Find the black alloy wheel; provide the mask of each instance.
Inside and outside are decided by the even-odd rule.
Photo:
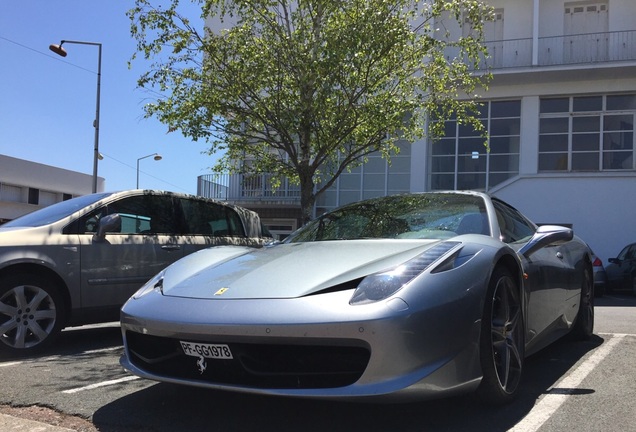
[[[482,320],[482,329],[480,341],[480,357],[483,375],[482,381],[477,391],[478,396],[486,403],[494,405],[500,405],[512,401],[518,392],[523,372],[525,349],[525,343],[523,317],[520,292],[517,281],[506,268],[500,267],[495,269],[489,285]]]

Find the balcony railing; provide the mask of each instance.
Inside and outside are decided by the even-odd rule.
[[[578,64],[628,61],[636,60],[636,30],[626,31],[582,34],[538,38],[537,62],[533,65],[533,42],[532,38],[494,41],[485,42],[490,56],[481,63],[480,68],[489,67],[493,69],[512,68],[538,66],[550,66]]]
[[[221,200],[233,202],[253,202],[284,203],[288,204],[300,202],[300,189],[298,185],[293,185],[285,178],[279,187],[274,187],[272,181],[273,176],[270,174],[209,174],[199,176],[197,190],[198,195]]]

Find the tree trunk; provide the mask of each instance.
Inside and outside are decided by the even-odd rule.
[[[316,198],[314,192],[313,176],[307,173],[300,173],[300,193],[301,217],[303,225],[310,221],[313,217],[313,209],[315,202]]]

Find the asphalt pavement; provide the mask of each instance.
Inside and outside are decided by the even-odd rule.
[[[631,335],[635,334],[634,327],[634,306],[636,306],[636,298],[632,296],[607,296],[595,299],[597,310],[597,320],[594,333],[606,336],[607,334],[618,335],[624,334]],[[0,413],[0,432],[76,432],[72,429],[48,424],[7,414]],[[553,426],[546,426],[545,430],[559,430],[560,426],[566,423],[555,420]],[[581,409],[577,406],[568,410],[563,409],[563,415],[569,415]],[[632,430],[626,425],[618,426],[611,430]],[[598,379],[607,380],[609,372],[605,371],[605,375]],[[615,365],[607,370],[614,371],[619,369]],[[590,388],[600,388],[600,385],[590,384]],[[616,355],[610,358],[618,361]],[[629,415],[622,421],[629,421]],[[619,404],[618,411],[624,406]]]

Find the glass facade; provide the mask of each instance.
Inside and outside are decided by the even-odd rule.
[[[624,94],[553,98],[545,98],[540,100],[539,161],[538,172],[591,172],[634,169],[634,117],[636,113],[636,94]]]
[[[445,122],[445,133],[443,137],[432,144],[431,157],[430,184],[431,190],[455,190],[468,189],[485,191],[519,174],[519,168],[521,100],[508,100],[504,101],[486,101],[477,115],[486,128],[489,136],[487,141],[471,126],[460,124],[455,118]]]
[[[376,152],[368,156],[368,162],[349,171],[345,171],[340,175],[335,184],[318,198],[317,206],[324,209],[329,209],[364,199],[401,193],[406,193],[410,191],[410,185],[411,143],[399,142],[398,146],[400,150],[398,154],[392,154],[390,164]]]

